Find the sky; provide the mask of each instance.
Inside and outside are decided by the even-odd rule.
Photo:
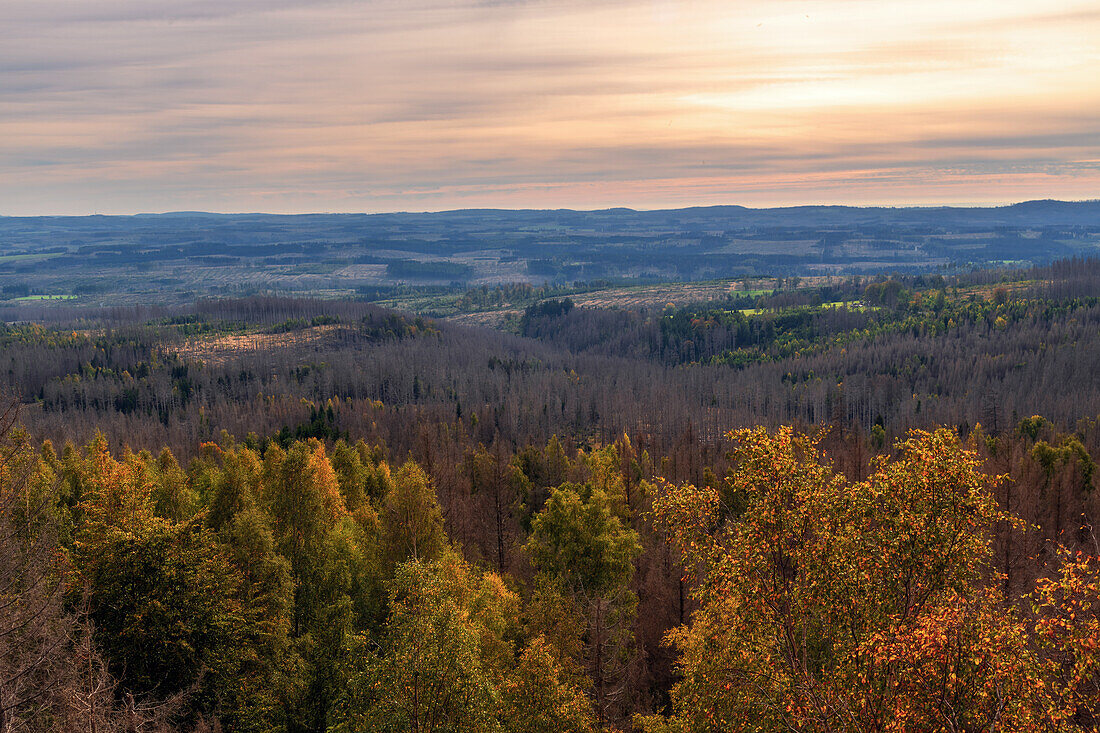
[[[463,208],[660,208],[715,204],[992,205],[1037,198],[1100,199],[1100,2],[1093,0],[425,0],[0,0],[0,215],[127,213],[190,210],[273,213],[423,211]]]

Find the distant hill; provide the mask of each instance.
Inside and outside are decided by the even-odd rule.
[[[0,292],[94,296],[98,302],[184,300],[198,296],[268,292],[341,295],[376,287],[464,287],[518,282],[562,284],[599,281],[623,283],[736,277],[946,271],[982,266],[1038,266],[1064,257],[1100,255],[1100,201],[1069,202],[1042,200],[997,207],[900,207],[805,206],[762,209],[722,206],[646,211],[619,208],[593,211],[477,209],[424,213],[270,215],[261,213],[219,214],[187,211],[127,216],[0,217]]]

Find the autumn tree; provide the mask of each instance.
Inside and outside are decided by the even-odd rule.
[[[1056,717],[1083,730],[1094,729],[1100,722],[1100,550],[1092,555],[1060,548],[1057,553],[1058,568],[1051,576],[1040,579],[1032,598],[1037,617],[1036,628],[1037,639],[1048,661],[1056,702]]]
[[[46,733],[61,730],[94,730],[101,733],[141,730],[150,733],[169,733],[168,719],[185,708],[187,695],[154,698],[123,693],[96,646],[86,615],[63,604],[66,577],[63,545],[71,528],[67,500],[72,484],[64,484],[56,471],[62,464],[48,443],[37,456],[26,434],[15,428],[16,409],[11,405],[0,416],[0,733],[19,731]]]
[[[99,443],[91,445],[87,464],[94,471],[82,509],[84,519],[70,555],[77,574],[68,588],[72,604],[85,607],[94,626],[96,643],[105,655],[109,669],[133,695],[162,697],[188,691],[193,711],[215,713],[222,693],[235,684],[246,623],[246,611],[239,596],[241,579],[220,544],[199,518],[175,523],[154,514],[153,482],[141,458],[128,454],[123,462],[116,462]]]
[[[504,730],[514,733],[584,733],[596,730],[596,723],[591,704],[582,691],[566,677],[550,643],[544,637],[540,636],[533,639],[520,655],[514,666],[501,685],[501,718]]]
[[[1049,720],[1037,659],[1029,646],[1025,625],[982,580],[988,568],[992,524],[1013,519],[999,511],[990,491],[994,478],[982,474],[977,456],[962,449],[953,432],[915,433],[897,445],[898,457],[875,459],[869,479],[854,483],[834,471],[815,440],[784,427],[773,434],[762,428],[731,432],[736,444],[724,494],[744,499],[742,512],[725,511],[717,488],[669,487],[654,505],[655,516],[678,547],[694,580],[699,612],[668,637],[679,649],[682,679],[673,690],[673,717],[644,719],[650,731],[790,730],[969,730],[991,725],[1001,730],[1034,730]]]

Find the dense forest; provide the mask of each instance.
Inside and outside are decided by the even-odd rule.
[[[513,333],[470,327],[354,301],[253,297],[170,306],[52,308],[0,328],[0,377],[8,394],[0,456],[0,730],[452,731],[1093,730],[1100,722],[1100,552],[1096,463],[1100,452],[1100,261],[1076,259],[1027,270],[983,270],[960,275],[855,276],[677,305],[594,309],[553,291],[527,305]]]

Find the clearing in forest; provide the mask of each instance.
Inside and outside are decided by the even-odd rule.
[[[229,334],[211,337],[190,339],[170,349],[181,358],[187,360],[200,360],[207,363],[218,365],[223,364],[235,357],[249,353],[290,349],[316,344],[325,339],[334,336],[337,330],[353,330],[353,326],[346,324],[324,324],[281,333],[255,332]]]

